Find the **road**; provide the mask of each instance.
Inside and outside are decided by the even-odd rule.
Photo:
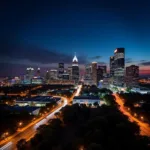
[[[121,106],[119,108],[122,113],[127,116],[128,116],[129,119],[132,123],[133,121],[137,122],[138,126],[139,124],[140,129],[140,133],[141,135],[150,136],[150,127],[147,123],[143,123],[143,122],[133,116],[125,109],[123,100],[116,94],[112,94],[115,96],[116,100],[116,102]]]
[[[55,113],[61,111],[59,110],[63,108],[61,107],[65,107],[68,103],[68,99],[64,97],[60,97],[62,98],[64,102],[63,105],[60,106],[56,108],[52,111],[51,112],[48,116],[45,116],[47,117],[43,119],[38,122],[34,122],[30,123],[33,125],[28,125],[28,127],[24,127],[26,128],[22,131],[19,131],[21,132],[14,134],[16,135],[9,139],[6,139],[6,143],[5,141],[1,146],[0,150],[12,150],[16,149],[16,145],[19,140],[22,139],[30,140],[36,133],[36,130],[40,125],[45,124],[47,123],[49,119],[53,118],[53,117]],[[79,85],[77,88],[77,89],[76,93],[73,96],[71,100],[73,100],[73,97],[75,96],[79,96],[80,92],[82,88],[82,85]]]
[[[53,113],[51,113],[43,119],[41,120],[37,123],[38,122],[33,122],[31,126],[30,126],[21,132],[14,134],[16,135],[12,138],[7,140],[7,138],[5,143],[1,145],[2,147],[1,146],[0,150],[11,150],[15,149],[16,145],[19,140],[23,138],[27,140],[28,140],[34,136],[36,132],[36,130],[40,125],[45,124],[46,124],[48,120],[52,118],[56,112],[60,111],[60,109],[68,104],[68,102],[66,98],[62,98],[64,101],[63,105],[60,106],[56,108],[51,112]]]

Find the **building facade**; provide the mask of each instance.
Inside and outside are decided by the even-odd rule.
[[[97,80],[97,62],[92,62],[92,78],[94,85],[97,85],[98,81]]]
[[[54,80],[58,79],[58,74],[57,70],[53,69],[51,69],[50,72],[50,80]]]
[[[74,80],[76,84],[77,83],[79,82],[79,71],[78,60],[76,56],[77,55],[75,55],[72,62],[72,80]]]
[[[64,63],[59,63],[58,66],[58,78],[61,79],[62,77],[63,72],[64,74]]]
[[[126,79],[125,77],[126,81],[126,86],[132,87],[137,85],[138,84],[139,76],[139,66],[133,65],[126,67]]]
[[[110,77],[113,77],[114,75],[114,56],[111,56],[110,59]]]
[[[117,48],[114,52],[114,84],[120,86],[124,86],[125,69],[125,49],[123,48]]]

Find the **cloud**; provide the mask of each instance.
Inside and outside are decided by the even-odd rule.
[[[0,62],[3,63],[7,62],[8,63],[27,64],[39,64],[44,65],[54,63],[65,62],[63,63],[69,64],[69,63],[71,64],[73,56],[67,55],[69,54],[61,53],[61,50],[50,50],[43,48],[35,46],[27,45],[19,45],[11,43],[5,41],[5,42],[1,43],[3,42],[0,43],[0,49],[1,47],[2,51],[0,51]],[[81,64],[86,63],[86,57],[78,56],[79,63]]]
[[[150,61],[146,61],[148,62],[143,62],[138,65],[146,66],[150,66]]]
[[[96,62],[100,65],[107,65],[107,63],[105,62]]]
[[[103,57],[101,56],[93,56],[95,57],[90,57],[90,59],[97,60]]]
[[[133,62],[132,58],[126,58],[125,61],[125,63],[132,63]]]

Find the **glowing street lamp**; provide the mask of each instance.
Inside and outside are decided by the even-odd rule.
[[[145,117],[141,116],[141,120],[145,119],[143,118]]]
[[[138,114],[134,113],[134,116],[137,117],[137,115]]]
[[[19,126],[22,126],[22,122],[19,122]]]

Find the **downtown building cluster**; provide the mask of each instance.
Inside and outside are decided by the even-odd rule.
[[[139,66],[133,65],[127,66],[126,68],[125,63],[125,48],[116,48],[114,52],[114,55],[110,57],[110,74],[111,84],[116,85],[114,86],[125,87],[132,87],[137,86],[139,78]]]
[[[30,68],[32,67],[26,69],[26,74],[24,76],[24,84],[40,84],[44,83],[49,84],[75,84],[79,82],[79,69],[78,60],[76,56],[77,55],[75,55],[72,61],[72,66],[69,66],[66,70],[65,68],[65,64],[63,63],[58,63],[58,69],[55,69],[47,70],[43,78],[41,74],[40,68],[38,68],[35,72],[34,68]]]

